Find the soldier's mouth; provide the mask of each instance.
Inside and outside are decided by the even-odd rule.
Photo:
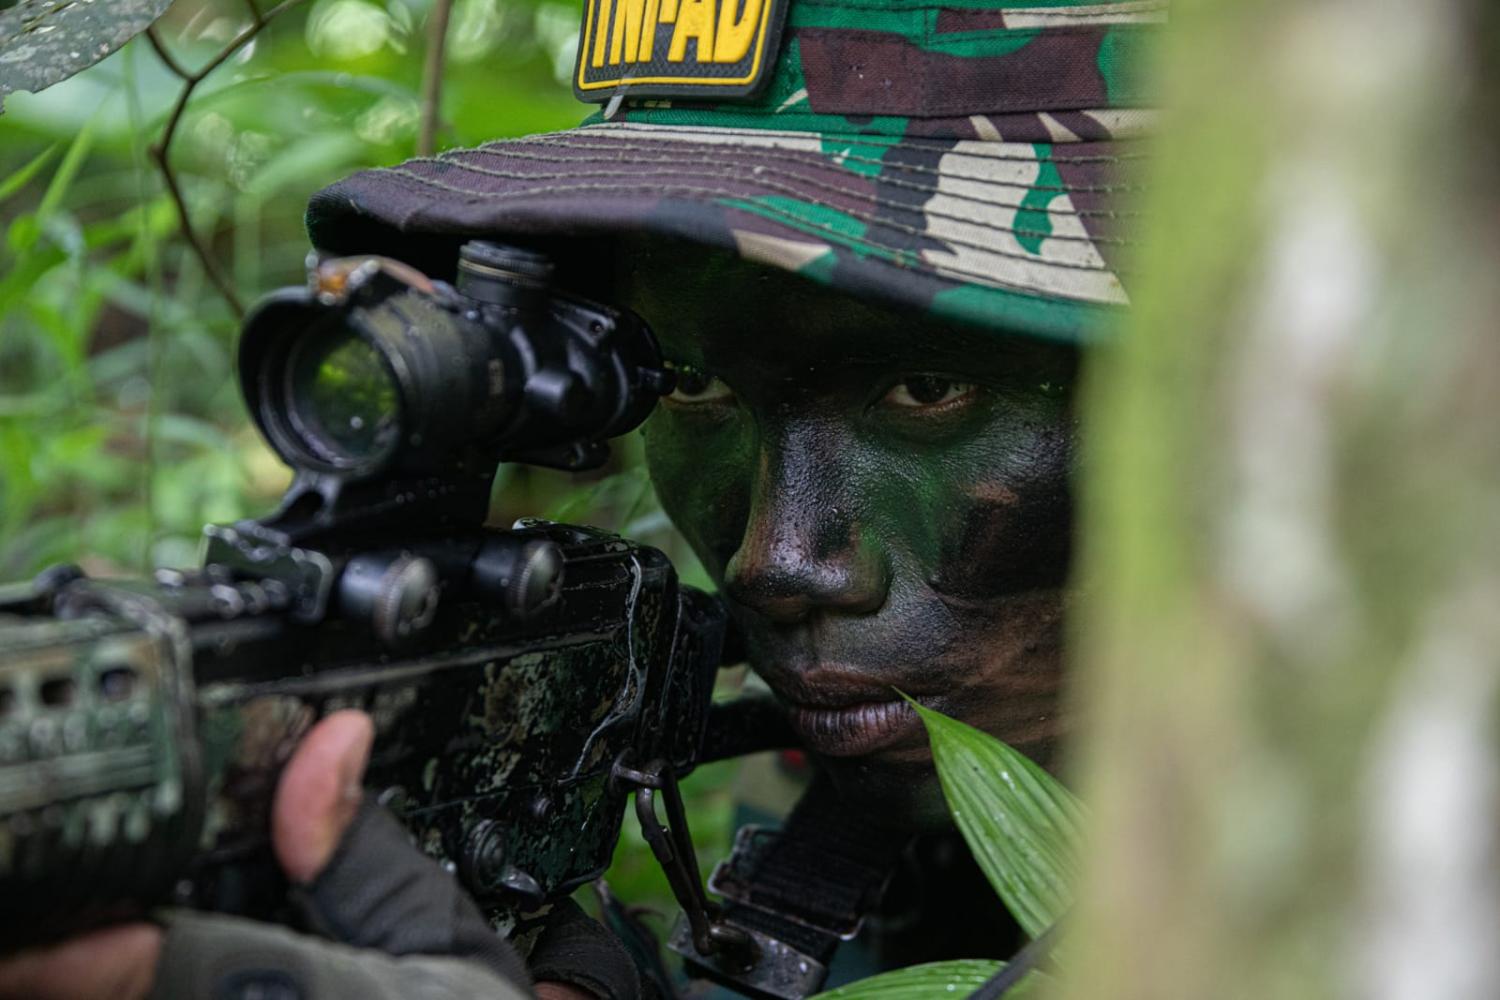
[[[836,707],[789,704],[788,718],[809,751],[832,756],[861,756],[920,739],[923,730],[920,719],[910,704],[902,699],[879,702],[864,702]]]

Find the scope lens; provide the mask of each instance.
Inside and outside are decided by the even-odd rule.
[[[384,458],[396,446],[400,431],[400,396],[394,375],[376,349],[341,325],[333,325],[308,335],[292,350],[286,373],[287,412],[304,443],[321,459],[337,466],[361,465]]]

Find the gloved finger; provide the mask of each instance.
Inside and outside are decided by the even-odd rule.
[[[537,981],[571,984],[602,1000],[638,1000],[648,994],[634,960],[611,931],[590,917],[571,898],[557,901],[545,919],[544,928],[528,956],[528,966]]]
[[[151,990],[163,935],[159,928],[149,923],[120,924],[43,947],[31,949],[0,959],[0,1000],[143,1000]]]
[[[455,878],[412,844],[408,832],[388,813],[366,795],[329,860],[311,881],[296,887],[294,898],[312,926],[331,940],[396,956],[413,955],[451,956],[473,960],[517,984],[529,986],[531,980],[516,950],[495,932]]]
[[[312,881],[325,867],[354,818],[361,799],[361,782],[373,740],[373,723],[365,713],[355,710],[345,710],[333,713],[316,724],[304,738],[283,770],[274,798],[271,823],[273,849],[283,870],[294,883]]]

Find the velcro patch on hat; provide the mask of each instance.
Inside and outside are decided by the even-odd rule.
[[[584,101],[605,102],[620,91],[631,97],[669,97],[692,96],[715,100],[754,96],[768,78],[775,62],[789,0],[587,0],[574,79],[575,94]]]

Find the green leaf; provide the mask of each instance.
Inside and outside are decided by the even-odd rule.
[[[953,960],[913,966],[882,974],[818,995],[819,1000],[931,1000],[944,997],[965,998],[997,972],[1003,963],[991,960]],[[1034,992],[1034,985],[1044,977],[1034,972],[1006,994],[1007,1000],[1022,998]]]
[[[38,242],[49,219],[58,211],[89,153],[92,144],[94,126],[98,119],[97,115],[90,119],[75,137],[49,182],[34,213],[20,215],[8,228],[6,236],[11,249],[19,256],[27,255]]]
[[[18,4],[0,12],[0,102],[13,90],[40,91],[75,74],[104,58],[152,24],[170,4],[171,0],[113,0],[83,3],[52,0],[21,0]]]
[[[20,190],[49,163],[59,147],[54,143],[34,158],[0,182],[0,202],[4,201]]]
[[[44,220],[58,210],[77,176],[92,146],[94,130],[98,120],[97,114],[87,122],[74,138],[48,185],[36,212],[37,218]]]
[[[1030,936],[1037,937],[1061,917],[1071,902],[1083,810],[1077,799],[1038,765],[992,736],[909,700],[926,725],[938,774],[952,817],[979,865],[1010,912]]]

